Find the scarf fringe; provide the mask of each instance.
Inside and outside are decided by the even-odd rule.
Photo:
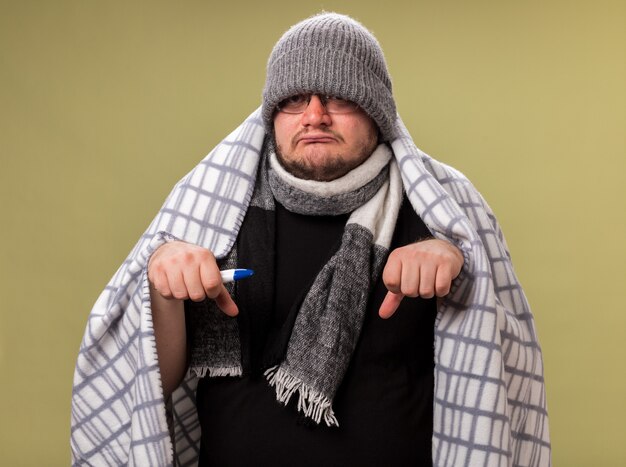
[[[213,367],[203,366],[201,367],[190,367],[187,373],[187,377],[194,376],[201,378],[203,378],[207,376],[211,377],[230,376],[242,376],[242,370],[241,366],[221,367]]]
[[[293,394],[297,391],[298,397],[297,410],[313,420],[319,424],[323,418],[327,426],[339,426],[338,422],[332,408],[332,401],[322,393],[313,389],[307,385],[298,378],[288,373],[277,365],[266,370],[264,374],[268,381],[269,385],[275,387],[277,401],[287,405]]]

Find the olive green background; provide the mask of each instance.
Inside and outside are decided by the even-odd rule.
[[[292,2],[1,1],[0,6],[0,253],[0,465],[67,465],[72,371],[88,313],[96,298],[157,210],[174,183],[259,104],[266,59],[275,41],[293,23],[324,8],[353,15],[374,31],[385,49],[399,111],[420,148],[465,172],[487,198],[503,225],[518,273],[533,308],[544,355],[555,466],[626,466],[626,309],[624,297],[626,249],[625,169],[626,79],[626,2],[528,1],[360,1]]]

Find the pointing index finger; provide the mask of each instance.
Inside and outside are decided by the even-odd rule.
[[[400,293],[397,294],[389,291],[385,297],[379,309],[379,316],[384,319],[388,319],[395,313],[401,302],[404,297],[404,295]]]

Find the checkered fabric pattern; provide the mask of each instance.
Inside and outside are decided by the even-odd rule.
[[[391,144],[402,173],[405,188],[413,207],[436,237],[453,241],[464,252],[465,262],[460,276],[454,281],[451,292],[439,309],[435,332],[435,378],[433,444],[433,464],[437,466],[542,466],[550,464],[550,445],[541,353],[532,315],[527,300],[514,272],[505,239],[493,213],[481,195],[461,173],[431,158],[416,147],[402,122],[398,121],[400,137]]]
[[[218,257],[223,257],[232,247],[252,193],[260,148],[265,136],[258,110],[214,149],[205,159],[177,184],[156,217],[98,299],[90,315],[76,365],[72,403],[71,449],[74,465],[172,465],[173,449],[168,430],[152,324],[146,266],[151,253],[168,239],[177,238],[209,248]],[[186,445],[176,452],[180,459],[196,459],[199,431],[193,402],[194,387],[187,384],[175,394],[174,420],[186,429],[176,433]]]
[[[464,253],[464,267],[439,311],[435,331],[435,394],[433,418],[433,463],[437,466],[541,466],[550,464],[550,446],[541,354],[530,309],[515,275],[504,238],[491,210],[469,181],[457,171],[436,161],[416,148],[399,118],[396,124],[400,137],[390,143],[402,174],[404,186],[412,205],[435,236],[454,242]],[[99,297],[89,317],[75,371],[72,404],[71,448],[73,465],[197,465],[200,434],[194,399],[197,380],[190,376],[173,395],[173,444],[162,394],[152,323],[146,268],[151,252],[173,237],[211,249],[217,258],[224,257],[232,248],[250,200],[265,133],[258,109],[177,184],[152,223]]]

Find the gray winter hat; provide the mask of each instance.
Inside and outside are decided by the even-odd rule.
[[[396,108],[392,93],[392,85],[382,50],[376,38],[362,24],[347,16],[334,13],[323,13],[311,17],[291,27],[275,45],[268,61],[266,79],[263,95],[262,115],[266,129],[271,133],[273,126],[273,114],[278,103],[291,96],[302,93],[316,93],[335,96],[355,102],[375,121],[385,141],[393,140]]]

